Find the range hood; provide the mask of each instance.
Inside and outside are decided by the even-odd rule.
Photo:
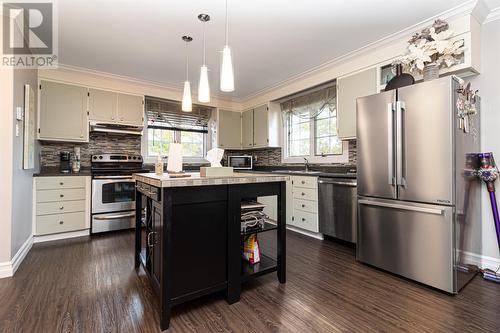
[[[142,135],[143,130],[143,126],[123,125],[122,124],[110,123],[94,121],[90,121],[90,131],[93,132],[117,133],[137,135]]]

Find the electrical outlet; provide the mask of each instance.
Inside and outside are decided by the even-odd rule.
[[[15,127],[15,136],[18,137],[19,137],[20,133],[20,129],[19,124],[16,124]]]

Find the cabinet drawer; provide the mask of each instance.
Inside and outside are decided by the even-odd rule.
[[[59,214],[39,216],[37,218],[36,229],[37,235],[41,235],[55,233],[65,232],[85,229],[85,212],[77,212],[75,213]]]
[[[297,199],[301,199],[313,201],[317,201],[318,195],[318,190],[316,189],[304,188],[300,188],[294,187],[293,192],[293,197]]]
[[[303,176],[293,176],[293,183],[295,187],[317,189],[318,185],[318,181],[317,177]]]
[[[75,200],[86,200],[86,191],[84,187],[80,189],[69,189],[51,190],[47,190],[37,191],[37,203],[50,202],[68,201]]]
[[[301,228],[314,232],[318,232],[319,228],[318,227],[318,215],[313,213],[298,210],[294,210],[294,225]]]
[[[76,201],[65,201],[51,202],[37,203],[36,214],[39,215],[60,214],[62,213],[85,212],[85,200],[78,200]]]
[[[304,200],[300,199],[294,199],[293,204],[295,209],[303,211],[312,213],[317,214],[318,210],[318,205],[317,201]]]
[[[85,188],[86,182],[85,177],[79,176],[71,177],[73,176],[65,176],[63,177],[38,177],[36,180],[36,184],[37,190],[59,189],[76,188]]]

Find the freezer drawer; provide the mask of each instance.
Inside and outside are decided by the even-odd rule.
[[[453,245],[453,207],[411,203],[394,200],[371,199],[359,197],[358,204],[358,233],[357,256],[358,260],[448,292],[453,293],[457,291],[454,274]]]

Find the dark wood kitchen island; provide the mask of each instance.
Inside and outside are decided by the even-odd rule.
[[[170,178],[167,174],[160,176],[152,174],[134,174],[136,182],[136,222],[135,267],[142,265],[149,276],[153,287],[160,299],[160,323],[162,331],[169,327],[171,308],[176,305],[214,292],[225,291],[227,302],[232,303],[239,301],[242,283],[256,277],[276,271],[279,283],[285,283],[286,279],[285,205],[286,199],[286,175],[269,174],[252,174],[236,173],[232,176],[201,178],[198,173],[192,173],[190,178]],[[276,232],[276,254],[269,256],[262,253],[260,263],[252,265],[242,260],[241,231],[241,202],[263,196],[277,196],[277,221],[269,221],[261,232],[267,231]]]

